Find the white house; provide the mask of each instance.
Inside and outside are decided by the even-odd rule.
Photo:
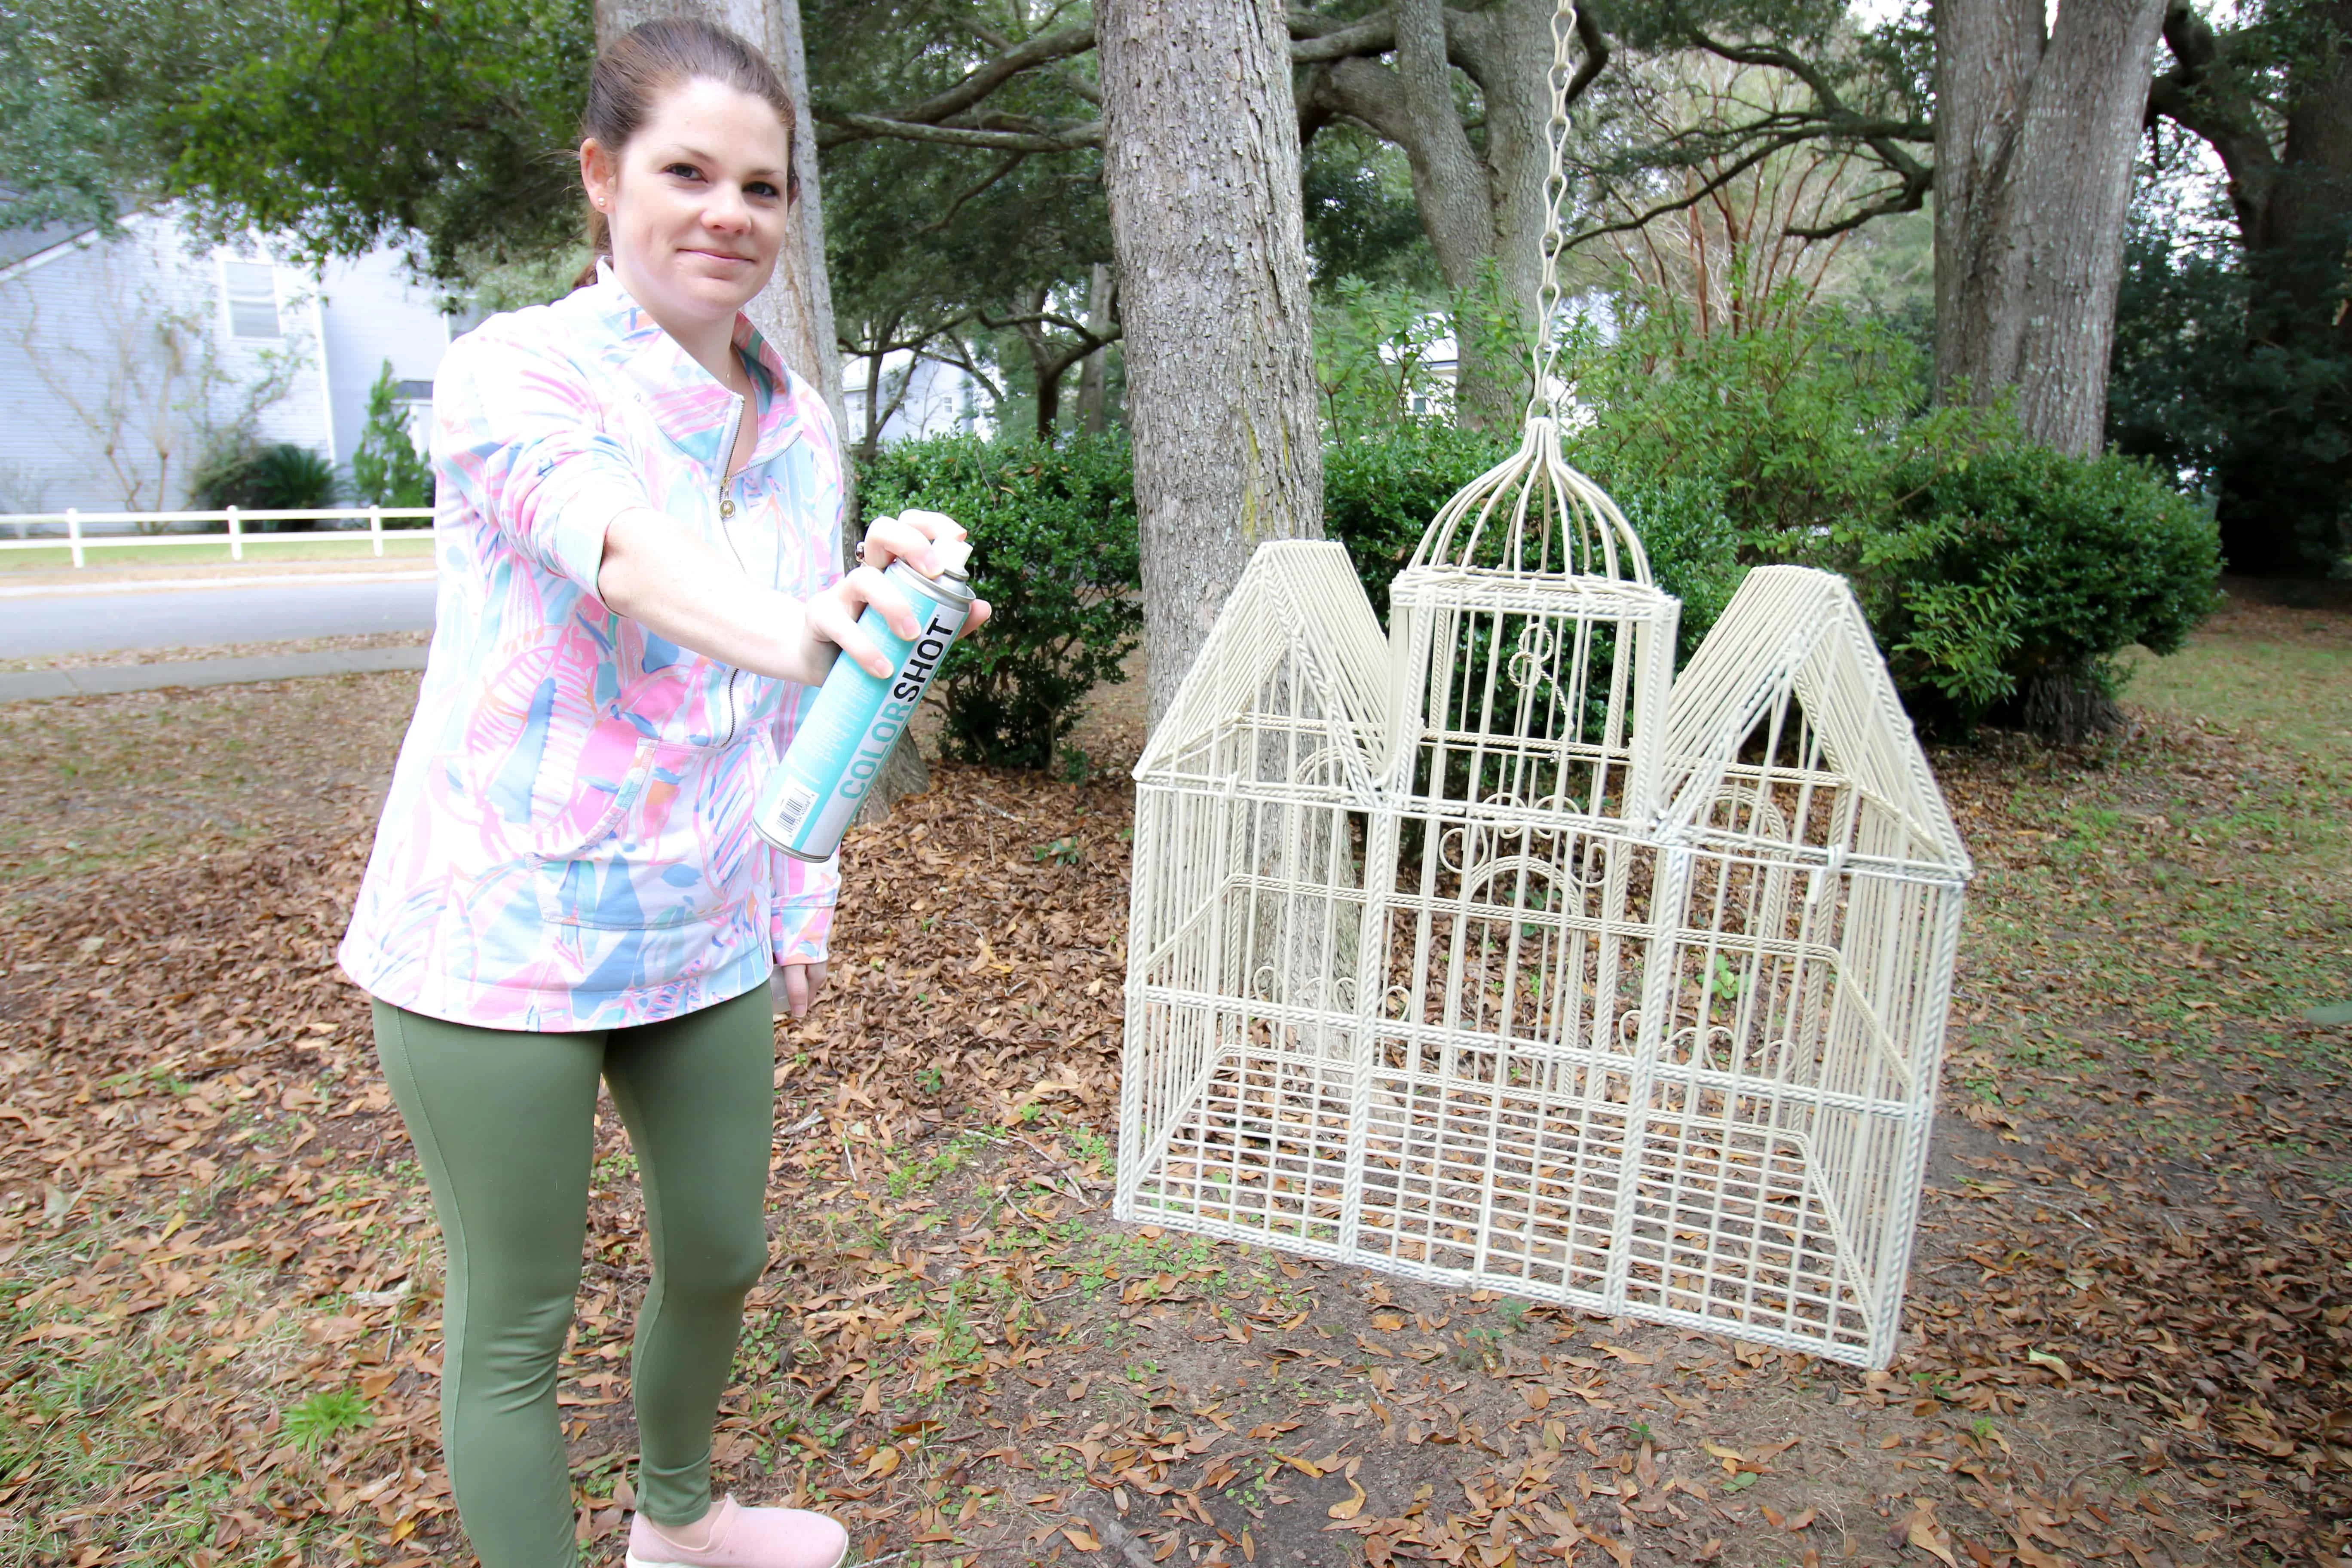
[[[129,215],[111,238],[84,224],[0,232],[0,510],[167,510],[186,504],[188,482],[209,440],[246,421],[260,441],[298,443],[346,468],[361,436],[368,391],[387,360],[410,407],[429,405],[431,381],[453,331],[434,292],[409,280],[394,248],[330,264],[320,275],[273,260],[261,247],[221,247],[191,239],[167,208]]]
[[[881,420],[880,445],[944,434],[992,433],[995,421],[978,382],[959,367],[898,350],[884,358],[881,384],[872,405]],[[845,440],[854,445],[865,439],[869,416],[867,392],[874,361],[861,354],[844,359]]]

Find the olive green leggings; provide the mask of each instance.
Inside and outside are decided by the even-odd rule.
[[[637,1319],[631,1375],[639,1445],[638,1506],[656,1524],[690,1524],[709,1506],[709,1457],[718,1403],[728,1382],[744,1298],[767,1263],[763,1202],[772,1128],[772,1033],[769,988],[667,1021],[593,1033],[531,1033],[460,1026],[376,1003],[373,1013],[379,1057],[427,1177],[447,1249],[442,1381],[443,1440],[462,1523],[485,1568],[571,1568],[576,1562],[572,1485],[557,1405],[557,1374],[581,1274],[599,1076],[609,1085],[639,1163],[654,1276]]]

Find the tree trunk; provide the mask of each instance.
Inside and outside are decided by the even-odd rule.
[[[1142,560],[1150,720],[1164,712],[1252,552],[1265,539],[1320,536],[1322,474],[1308,280],[1300,205],[1298,138],[1283,11],[1273,0],[1104,0],[1097,26],[1107,185],[1118,271]]]
[[[1534,329],[1546,216],[1545,184],[1549,165],[1548,80],[1552,56],[1553,0],[1507,0],[1484,11],[1454,10],[1438,0],[1393,0],[1394,67],[1354,57],[1322,65],[1307,79],[1301,125],[1308,132],[1342,116],[1400,147],[1408,158],[1419,215],[1446,284],[1463,302],[1456,313],[1457,416],[1464,425],[1484,428],[1517,424],[1528,374],[1521,337]],[[1454,100],[1454,68],[1459,68],[1480,90],[1486,132],[1483,153],[1471,140]],[[1481,316],[1500,311],[1499,331],[1482,324]]]
[[[1034,329],[1027,335],[1032,357],[1036,403],[1034,435],[1038,442],[1050,445],[1057,434],[1062,383],[1070,363],[1066,358],[1048,351],[1040,334]]]
[[[1107,426],[1107,361],[1108,348],[1090,353],[1081,363],[1078,399],[1080,430],[1089,435],[1102,435]],[[1106,335],[1111,323],[1112,271],[1108,266],[1098,263],[1092,266],[1089,281],[1087,331],[1098,339]]]
[[[2078,456],[2095,454],[2103,443],[2107,370],[2122,264],[2124,220],[2164,0],[2067,0],[2045,38],[2043,0],[1940,0],[1936,6],[1936,374],[1939,395],[1986,404],[2011,393],[2028,438]]]
[[[2316,47],[2298,53],[2289,64],[2284,135],[2265,181],[2237,204],[2245,251],[2248,291],[2245,408],[2223,470],[2218,517],[2230,569],[2256,575],[2323,575],[2352,549],[2352,310],[2345,303],[2352,294],[2352,0],[2324,6]]]
[[[1531,340],[1537,330],[1550,154],[1547,130],[1553,109],[1549,80],[1552,57],[1553,0],[1506,0],[1489,9],[1452,15],[1453,54],[1479,88],[1485,107],[1486,191],[1491,208],[1495,279],[1504,301],[1517,313],[1517,333]],[[1484,377],[1483,398],[1490,426],[1514,426],[1523,416],[1525,396],[1532,390],[1532,371],[1522,347],[1508,342],[1485,348],[1500,362],[1477,366],[1465,357],[1464,374]]]

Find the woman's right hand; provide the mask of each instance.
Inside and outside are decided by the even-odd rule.
[[[868,528],[861,550],[862,563],[832,586],[807,601],[807,631],[816,639],[833,645],[874,676],[887,677],[895,667],[872,638],[856,624],[870,605],[899,637],[912,640],[921,629],[915,610],[883,574],[892,562],[903,559],[928,574],[938,565],[932,552],[935,542],[967,537],[965,529],[942,513],[910,510],[898,516],[877,519]],[[986,622],[992,610],[985,601],[974,601],[961,635],[968,635]]]

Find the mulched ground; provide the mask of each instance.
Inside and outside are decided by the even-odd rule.
[[[2352,1518],[2347,1030],[2305,1014],[2352,994],[2352,858],[2345,773],[2226,728],[2147,710],[2135,734],[2057,755],[1997,738],[1937,762],[1979,864],[1903,1356],[1885,1373],[1110,1223],[1129,793],[1116,770],[1082,785],[958,767],[851,846],[835,985],[806,1026],[779,1024],[772,1271],[758,1290],[722,1427],[721,1473],[747,1499],[814,1502],[846,1517],[874,1563],[2335,1563]],[[414,677],[387,676],[0,709],[15,765],[0,788],[0,1563],[466,1563],[435,1446],[440,1266],[416,1170],[369,1055],[363,1006],[331,961]],[[616,1563],[628,1494],[627,1322],[645,1281],[633,1162],[611,1116],[602,1125],[583,1307],[562,1386],[588,1562]],[[1088,749],[1114,763],[1132,725],[1098,721]]]

